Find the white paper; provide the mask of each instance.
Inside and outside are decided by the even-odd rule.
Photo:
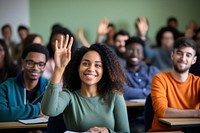
[[[127,101],[131,102],[142,103],[145,103],[146,99],[131,99]]]
[[[80,132],[68,131],[63,132],[66,133],[92,133],[90,132]]]
[[[26,124],[31,124],[44,123],[48,122],[48,119],[43,117],[38,117],[40,118],[31,119],[21,120],[17,120],[20,122]]]

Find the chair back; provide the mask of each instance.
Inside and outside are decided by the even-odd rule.
[[[64,133],[67,129],[64,122],[62,113],[57,116],[53,117],[49,117],[48,122],[47,129],[47,133]]]
[[[146,133],[151,127],[154,115],[154,112],[152,104],[151,94],[149,94],[146,99],[144,110],[144,114],[145,128]]]

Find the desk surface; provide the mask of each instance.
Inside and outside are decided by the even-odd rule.
[[[135,107],[144,106],[146,104],[143,102],[134,102],[126,101],[126,106],[129,107]]]
[[[47,127],[47,123],[33,124],[25,124],[18,122],[0,122],[0,129],[21,129],[36,128],[46,128]]]
[[[200,127],[200,118],[159,118],[159,122],[169,127],[175,128],[190,127]]]

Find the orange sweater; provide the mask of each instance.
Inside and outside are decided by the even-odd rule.
[[[171,72],[164,72],[158,74],[153,77],[152,82],[151,95],[152,99],[152,103],[154,110],[154,116],[151,129],[149,130],[152,131],[172,130],[176,130],[174,129],[170,129],[163,125],[158,122],[158,118],[159,118],[163,117],[165,112],[168,107],[179,109],[199,109],[200,107],[200,78],[189,73],[187,80],[184,82],[179,82],[174,79],[170,73]]]

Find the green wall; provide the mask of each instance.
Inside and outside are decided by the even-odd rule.
[[[187,23],[191,20],[195,20],[200,25],[199,9],[200,1],[198,0],[30,0],[30,27],[32,32],[38,33],[42,35],[44,39],[45,43],[47,43],[50,35],[50,31],[52,24],[58,22],[69,28],[75,35],[79,26],[83,27],[85,31],[85,35],[89,42],[92,43],[95,41],[97,29],[99,22],[103,17],[107,17],[109,21],[116,24],[117,30],[122,28],[130,32],[131,36],[135,34],[134,22],[137,17],[142,15],[147,16],[150,24],[149,37],[154,40],[156,33],[160,27],[166,25],[166,19],[171,16],[177,17],[179,24],[179,30],[184,31]]]

